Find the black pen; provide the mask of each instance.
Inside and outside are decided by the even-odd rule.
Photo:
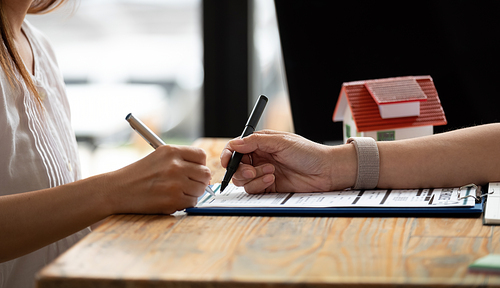
[[[253,133],[254,132],[258,122],[268,101],[267,97],[261,94],[255,105],[251,113],[243,131],[241,138],[243,138]],[[242,158],[243,154],[237,152],[233,152],[233,153],[227,167],[227,169],[221,184],[221,192],[227,187],[232,177],[236,171]]]

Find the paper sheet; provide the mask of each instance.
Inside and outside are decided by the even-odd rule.
[[[460,199],[458,198],[472,194],[470,188],[460,190],[459,188],[439,189],[419,189],[397,190],[351,190],[327,192],[305,193],[274,193],[252,194],[246,193],[243,187],[237,187],[231,184],[221,193],[220,190],[220,184],[214,184],[212,188],[215,192],[215,196],[206,193],[199,201],[196,207],[429,207],[466,207],[475,205],[475,199],[471,197]]]

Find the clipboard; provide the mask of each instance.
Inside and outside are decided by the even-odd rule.
[[[382,208],[371,208],[373,207],[359,208],[329,207],[314,208],[304,207],[289,208],[267,207],[195,207],[184,209],[188,214],[193,215],[235,216],[327,216],[345,216],[353,217],[357,216],[362,217],[374,216],[379,217],[407,217],[411,216],[416,217],[479,217],[483,211],[483,203],[479,203],[474,206],[469,208],[456,208],[451,207],[435,208],[396,208],[392,207]]]
[[[190,215],[206,215],[229,216],[310,216],[319,217],[324,216],[367,217],[371,216],[382,217],[407,217],[411,216],[416,217],[480,217],[484,209],[485,197],[481,197],[481,188],[474,185],[467,188],[467,192],[475,192],[466,195],[475,198],[475,203],[473,206],[461,207],[202,207],[195,207],[184,209]]]

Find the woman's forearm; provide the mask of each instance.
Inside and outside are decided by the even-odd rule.
[[[410,188],[433,187],[455,187],[473,183],[480,185],[493,181],[500,181],[500,124],[489,124],[462,129],[430,136],[398,141],[378,142],[380,157],[380,176],[378,184],[378,188]]]
[[[0,242],[0,263],[31,252],[83,229],[109,215],[111,210],[106,201],[103,187],[105,187],[105,175],[101,175],[53,188],[5,196],[0,197]]]
[[[121,169],[53,188],[0,197],[0,262],[20,256],[54,242],[80,230],[112,214],[125,213],[155,213],[170,214],[196,204],[197,198],[202,195],[211,178],[210,170],[206,165],[206,154],[202,149],[188,146],[163,145],[144,158]]]

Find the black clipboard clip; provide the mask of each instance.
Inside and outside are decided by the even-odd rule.
[[[490,194],[493,194],[493,191],[489,192],[483,193],[482,192],[481,186],[479,186],[473,183],[472,183],[460,187],[458,193],[458,200],[460,200],[471,197],[472,198],[474,198],[476,203],[481,203],[483,198]],[[475,195],[473,194],[466,195],[464,196],[460,196],[460,191],[464,189],[474,189],[475,191]]]

